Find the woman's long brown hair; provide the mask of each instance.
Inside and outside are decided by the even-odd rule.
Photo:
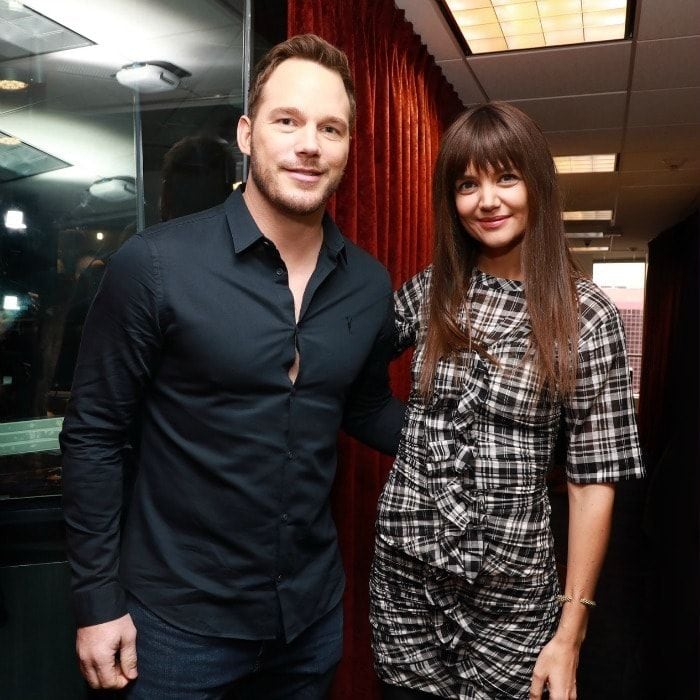
[[[440,359],[470,348],[487,355],[477,338],[472,337],[470,328],[461,326],[458,321],[459,310],[467,302],[470,283],[479,252],[478,244],[463,227],[457,213],[455,201],[455,184],[468,167],[484,172],[490,169],[515,168],[522,175],[528,194],[528,223],[523,241],[521,262],[526,302],[532,326],[531,347],[543,387],[551,394],[567,395],[575,390],[579,326],[576,278],[580,275],[567,249],[561,216],[561,199],[554,163],[545,138],[537,124],[520,110],[506,103],[492,102],[470,108],[457,118],[443,136],[435,168],[433,183],[434,249],[428,307],[425,356],[420,381],[420,390],[425,396],[431,392],[437,363]]]

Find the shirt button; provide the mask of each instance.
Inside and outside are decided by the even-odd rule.
[[[283,513],[281,516],[281,518],[282,522],[286,523],[288,520],[288,515],[287,513]]]
[[[287,457],[289,460],[293,460],[295,457],[295,453],[291,451],[288,451],[287,453]]]
[[[283,269],[281,268],[277,268],[275,272],[275,274],[278,278],[279,277],[283,275]]]
[[[276,576],[276,582],[279,583],[282,581],[283,577],[283,576],[281,573]]]

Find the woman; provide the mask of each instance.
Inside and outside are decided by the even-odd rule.
[[[552,699],[575,699],[576,666],[610,529],[615,481],[643,476],[620,316],[611,301],[591,282],[578,273],[565,246],[555,168],[543,133],[527,115],[505,103],[490,103],[467,110],[444,135],[436,166],[433,188],[435,239],[433,264],[404,285],[395,295],[399,351],[414,345],[413,384],[402,446],[379,503],[375,557],[371,577],[373,643],[377,669],[388,698],[446,697],[473,700],[540,698],[547,687]],[[567,575],[562,593],[556,574],[545,479],[562,423],[566,438],[566,464],[570,512]]]

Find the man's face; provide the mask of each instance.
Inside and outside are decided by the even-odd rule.
[[[264,86],[254,121],[245,116],[240,119],[238,130],[238,143],[242,151],[250,156],[250,178],[246,190],[252,187],[273,206],[286,214],[309,215],[321,211],[340,183],[348,158],[350,138],[349,124],[350,104],[342,79],[337,73],[308,60],[288,59],[275,68]]]

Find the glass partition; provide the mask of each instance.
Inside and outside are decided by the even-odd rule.
[[[245,55],[256,57],[286,35],[286,3],[278,0],[98,0],[0,0],[0,498],[6,511],[11,500],[60,494],[60,460],[57,437],[69,395],[83,323],[109,257],[134,232],[159,221],[213,206],[223,200],[243,175],[243,158],[235,143],[235,127],[244,102]],[[246,17],[253,15],[253,47],[244,46],[249,35]]]

